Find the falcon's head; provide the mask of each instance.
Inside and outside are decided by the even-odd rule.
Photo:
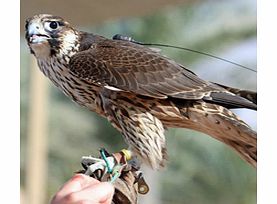
[[[47,58],[54,55],[61,54],[66,54],[72,50],[77,47],[78,41],[78,31],[71,27],[64,19],[60,17],[47,14],[40,14],[32,17],[26,20],[26,24],[25,26],[26,32],[25,36],[31,51],[37,58]]]

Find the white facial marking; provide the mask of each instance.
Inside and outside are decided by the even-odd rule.
[[[65,34],[64,41],[70,43],[74,43],[76,39],[76,35],[73,33],[72,32],[68,33],[66,36]]]
[[[72,45],[73,46],[77,39],[77,37],[74,33],[70,32],[67,32],[63,39],[63,45],[62,45],[64,49],[71,49]]]

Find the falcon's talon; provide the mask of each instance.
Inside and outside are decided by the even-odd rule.
[[[90,156],[83,156],[81,162],[82,165],[85,169],[86,170],[84,174],[92,176],[95,176],[95,174],[96,171],[99,175],[99,170],[101,173],[100,179],[101,178],[107,173],[111,173],[108,170],[108,165],[109,167],[109,168],[113,169],[116,163],[116,162],[113,156],[110,156],[104,159],[97,158]],[[96,176],[96,177],[100,177],[98,176]]]
[[[124,150],[118,153],[111,154],[109,153],[104,149],[100,149],[100,158],[98,158],[91,156],[83,156],[81,162],[82,165],[85,170],[85,174],[88,175],[95,177],[100,180],[101,180],[104,175],[109,175],[111,183],[112,182],[113,182],[120,176],[122,171],[126,168],[128,164],[126,160],[126,156],[124,156],[128,153],[129,156],[132,154],[130,152],[126,150],[126,151],[127,153],[124,154]]]

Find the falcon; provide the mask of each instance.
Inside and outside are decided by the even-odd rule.
[[[159,169],[165,165],[167,158],[166,140],[164,133],[166,128],[187,128],[204,133],[224,143],[236,151],[241,157],[252,165],[256,167],[257,148],[256,132],[234,114],[230,109],[237,108],[257,109],[255,92],[237,89],[206,81],[200,78],[194,73],[175,61],[161,54],[156,50],[129,41],[108,39],[101,36],[77,30],[61,17],[41,13],[26,20],[26,39],[31,52],[36,57],[39,68],[64,94],[80,105],[89,109],[108,119],[115,128],[121,132],[133,155],[137,156],[141,161],[155,169]]]

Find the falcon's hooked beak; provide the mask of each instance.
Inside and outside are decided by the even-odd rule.
[[[26,38],[30,44],[37,44],[49,42],[46,40],[50,39],[50,37],[46,32],[45,30],[40,23],[37,23],[36,22],[32,23],[28,24],[30,25],[26,25]]]

